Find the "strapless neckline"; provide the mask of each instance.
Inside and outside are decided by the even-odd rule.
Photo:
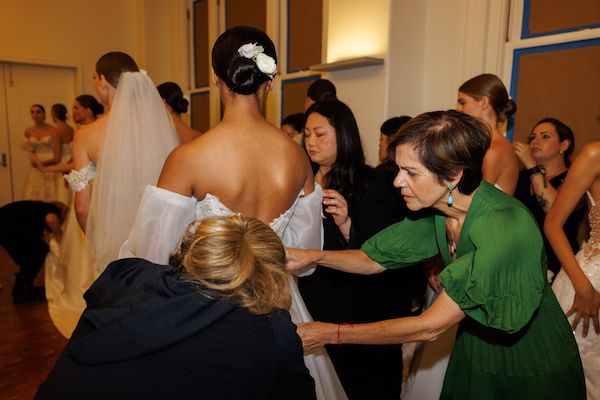
[[[222,203],[218,196],[209,193],[208,192],[202,200],[197,201],[196,206],[195,220],[200,221],[206,218],[213,216],[242,215],[241,213],[232,211],[229,207]],[[304,191],[301,189],[294,202],[288,209],[275,218],[268,224],[281,238],[291,218],[298,202],[299,198],[304,195]]]

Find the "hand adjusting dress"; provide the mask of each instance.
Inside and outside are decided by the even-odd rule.
[[[200,222],[207,217],[236,215],[215,196],[208,194],[200,201],[193,197],[188,197],[153,186],[147,186],[144,192],[132,231],[120,251],[119,257],[141,257],[158,264],[167,264],[169,255],[175,250],[190,223]],[[302,190],[293,205],[280,216],[272,221],[269,225],[279,236],[285,245],[304,248],[321,248],[322,229],[321,214],[322,190],[316,185],[314,192],[305,196]],[[328,356],[323,347],[304,354],[305,363],[315,381],[315,386],[318,400],[346,399],[346,396]],[[289,311],[294,324],[313,321],[298,290],[295,278],[290,277],[289,284],[292,297],[292,304]]]
[[[482,181],[475,194],[463,225],[457,248],[457,258],[453,261],[448,250],[445,227],[446,217],[439,215],[417,219],[407,219],[382,231],[364,244],[361,250],[387,268],[411,264],[440,253],[446,265],[439,278],[446,292],[460,307],[466,315],[459,325],[455,344],[445,377],[441,399],[539,399],[585,399],[585,384],[577,347],[567,320],[546,280],[546,258],[540,233],[531,215],[520,202]]]

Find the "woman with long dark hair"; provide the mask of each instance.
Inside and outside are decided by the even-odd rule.
[[[325,217],[323,221],[325,250],[352,249],[360,248],[365,240],[397,220],[400,205],[392,187],[386,179],[366,164],[357,124],[352,111],[343,103],[337,100],[325,100],[312,105],[307,109],[304,139],[306,150],[312,161],[319,166],[314,179],[324,190],[323,208]],[[404,315],[410,312],[412,298],[402,291],[399,276],[393,273],[377,277],[362,277],[317,266],[316,272],[307,277],[300,278],[300,288],[309,310],[315,319],[323,321],[357,323]],[[379,399],[398,398],[400,394],[402,370],[401,346],[328,346],[328,351],[349,397],[355,399],[372,397]]]

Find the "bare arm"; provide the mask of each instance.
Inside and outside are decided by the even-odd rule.
[[[82,133],[81,131],[76,131],[72,146],[73,160],[73,169],[78,170],[88,166],[91,161],[88,155],[87,148],[87,135]],[[90,184],[83,190],[75,193],[75,198],[74,203],[77,220],[84,233],[86,226],[88,213],[91,201],[91,197],[92,185]]]
[[[396,344],[415,341],[433,341],[441,334],[462,320],[466,316],[460,308],[443,290],[431,307],[419,316],[394,319],[362,324],[330,324],[318,322],[303,324],[298,327],[298,332],[302,340],[305,350],[329,344]]]
[[[319,264],[334,269],[346,272],[365,275],[380,273],[386,270],[383,266],[368,257],[367,254],[360,250],[308,250],[292,248],[286,248],[286,252],[287,268],[292,271],[299,270],[313,264]]]
[[[583,335],[587,335],[590,319],[592,319],[596,332],[600,334],[600,326],[598,318],[598,313],[600,306],[600,293],[594,289],[591,283],[581,269],[576,260],[564,231],[563,227],[567,219],[576,206],[580,199],[600,176],[600,141],[585,146],[570,168],[566,179],[561,187],[553,205],[548,212],[544,227],[544,231],[565,271],[569,277],[575,290],[575,296],[572,308],[567,312],[567,316],[577,313],[573,324],[573,330],[583,318]]]
[[[189,157],[185,157],[185,146],[181,146],[170,153],[164,165],[159,178],[157,186],[164,189],[186,196],[192,196],[192,184],[190,179],[189,168],[186,161]]]
[[[530,176],[530,187],[541,208],[547,213],[554,202],[557,195],[557,191],[548,181],[547,176],[541,173],[537,173]],[[536,167],[537,163],[530,151],[528,145],[520,142],[515,142],[513,145],[517,156],[524,165],[526,169],[530,169]]]

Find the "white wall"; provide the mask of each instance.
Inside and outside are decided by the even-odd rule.
[[[367,8],[363,0],[329,0],[326,26],[327,32],[327,61],[332,62],[362,56],[380,57],[385,59],[383,66],[375,66],[332,72],[326,77],[336,84],[339,98],[353,110],[360,130],[367,163],[373,165],[378,164],[378,151],[379,127],[386,117],[388,86],[388,72],[389,66],[387,58],[389,41],[390,0],[370,0]]]
[[[114,50],[123,51],[131,55],[143,65],[143,54],[139,7],[139,0],[104,0],[100,2],[91,2],[76,0],[39,1],[33,0],[0,0],[0,61],[14,61],[68,65],[80,67],[79,90],[83,93],[95,94],[92,77],[96,60],[104,53]]]

